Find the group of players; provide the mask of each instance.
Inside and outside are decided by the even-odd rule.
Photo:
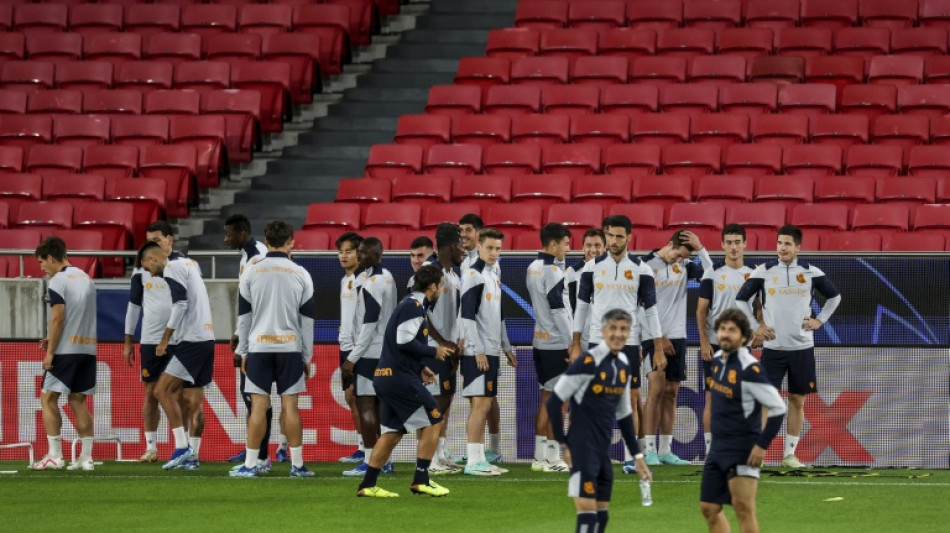
[[[535,316],[534,361],[542,396],[536,419],[533,471],[570,472],[569,492],[577,501],[579,530],[603,531],[612,477],[607,449],[615,418],[627,443],[623,471],[650,479],[649,465],[686,464],[671,449],[679,383],[686,379],[686,292],[688,279],[701,280],[697,313],[707,397],[704,421],[707,456],[701,500],[711,531],[725,527],[720,505],[755,496],[754,483],[765,450],[781,424],[784,406],[776,390],[788,374],[789,404],[783,466],[802,468],[794,453],[802,430],[804,396],[817,390],[812,333],[828,320],[841,299],[832,283],[816,267],[797,261],[802,235],[794,225],[778,230],[778,260],[752,269],[744,264],[745,230],[730,224],[721,234],[726,263],[714,266],[696,234],[677,230],[665,245],[642,258],[627,252],[632,223],[625,216],[611,216],[583,235],[584,261],[566,266],[571,232],[556,222],[541,228],[539,257],[527,268],[526,281]],[[437,227],[435,245],[423,238],[414,242],[410,294],[398,304],[393,274],[382,267],[382,242],[347,232],[336,241],[342,268],[340,348],[343,387],[362,439],[361,450],[342,460],[361,463],[345,475],[362,476],[358,496],[396,497],[376,484],[379,474],[393,471],[388,456],[405,432],[419,431],[419,453],[411,491],[440,497],[449,493],[428,474],[500,475],[500,436],[497,398],[502,355],[512,367],[518,364],[504,324],[499,258],[505,235],[471,214]],[[294,230],[281,220],[269,223],[262,244],[253,239],[246,217],[236,216],[226,222],[226,243],[242,252],[237,329],[231,342],[248,411],[247,447],[233,477],[254,477],[269,470],[270,392],[275,383],[282,402],[279,458],[290,452],[291,477],[313,476],[303,464],[301,423],[296,401],[309,376],[313,342],[314,287],[309,274],[290,259]],[[157,461],[156,434],[161,404],[175,439],[175,450],[163,469],[197,469],[203,423],[203,388],[210,383],[214,346],[210,307],[198,263],[172,252],[172,229],[159,221],[148,228],[148,241],[139,252],[126,322],[125,359],[131,366],[134,358],[134,329],[142,314],[141,367],[146,390],[143,417],[147,449],[142,462]],[[84,402],[95,386],[95,288],[90,278],[67,263],[65,243],[51,236],[35,252],[48,276],[51,319],[45,349],[42,405],[50,452],[33,466],[36,470],[63,468],[58,397],[68,393],[83,451],[69,469],[92,470],[92,421]],[[470,400],[465,467],[456,466],[445,445],[446,418],[451,409],[459,369],[463,377],[462,396]],[[813,290],[827,299],[815,318],[811,306]],[[571,404],[572,424],[567,437],[562,427],[566,401]],[[645,405],[638,394],[643,373],[651,383]],[[761,367],[746,348],[764,345]],[[768,408],[768,424],[763,424],[762,407]]]

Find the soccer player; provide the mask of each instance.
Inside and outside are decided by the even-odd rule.
[[[66,244],[60,237],[49,236],[35,249],[35,256],[43,272],[49,276],[48,291],[50,314],[47,337],[41,341],[40,348],[46,353],[41,363],[44,371],[41,400],[44,427],[49,445],[48,453],[31,467],[35,470],[60,470],[65,466],[61,439],[62,417],[58,402],[61,395],[66,394],[75,418],[75,425],[82,442],[80,456],[67,466],[67,470],[93,471],[94,467],[92,456],[94,429],[92,415],[87,405],[87,396],[94,394],[96,383],[97,321],[95,284],[83,270],[69,265]]]
[[[720,350],[711,363],[712,372],[704,377],[712,397],[713,439],[703,470],[700,508],[711,533],[729,533],[730,526],[723,512],[723,504],[731,504],[736,513],[742,533],[755,533],[759,531],[755,509],[757,483],[766,450],[779,431],[785,410],[785,406],[777,390],[770,382],[761,366],[745,347],[752,333],[748,318],[742,311],[732,308],[724,311],[716,318],[715,325]],[[767,410],[768,419],[763,428],[763,408]]]
[[[609,450],[612,440],[614,422],[618,422],[628,452],[634,459],[640,478],[652,482],[652,475],[639,450],[631,400],[631,381],[637,374],[639,365],[628,358],[626,350],[634,320],[631,314],[621,309],[611,309],[600,317],[601,343],[586,351],[571,363],[547,400],[547,410],[551,413],[560,413],[564,402],[570,401],[572,422],[568,435],[564,434],[562,417],[551,417],[551,423],[555,439],[560,443],[571,471],[568,488],[568,496],[574,498],[577,513],[576,532],[597,533],[605,531],[609,518],[609,505],[612,491],[613,473]]]
[[[477,215],[470,213],[462,216],[459,221],[461,244],[464,252],[463,261],[461,265],[461,272],[465,272],[479,257],[479,252],[478,248],[479,240],[479,232],[484,228],[484,224],[481,218]]]
[[[598,228],[592,228],[585,231],[583,238],[583,249],[584,255],[583,259],[577,261],[575,264],[566,266],[564,275],[566,288],[568,290],[572,313],[576,308],[577,291],[581,272],[585,264],[590,261],[603,254],[606,250],[606,240],[603,230]],[[587,346],[587,331],[583,330],[581,346]]]
[[[386,326],[382,351],[373,382],[380,402],[380,419],[382,432],[357,493],[361,497],[398,497],[397,493],[390,492],[377,486],[377,480],[392,451],[408,431],[421,430],[418,442],[416,467],[410,490],[414,493],[440,497],[448,494],[449,490],[431,481],[428,472],[437,444],[443,422],[440,409],[425,384],[436,379],[435,374],[422,362],[426,359],[444,360],[453,353],[453,348],[446,346],[432,347],[427,341],[428,332],[427,310],[439,300],[443,289],[441,268],[427,264],[415,272],[413,291],[396,308]]]
[[[429,237],[421,236],[414,239],[410,245],[410,264],[413,272],[417,272],[420,267],[432,256],[433,250],[433,242]]]
[[[763,322],[759,324],[753,320],[754,336],[763,343],[762,365],[775,388],[780,389],[783,380],[788,374],[788,418],[782,465],[788,468],[802,468],[806,466],[795,455],[803,427],[804,418],[803,409],[806,395],[817,392],[817,383],[814,350],[814,332],[829,320],[842,300],[839,291],[820,269],[797,260],[802,240],[802,231],[794,225],[786,225],[779,229],[777,239],[777,261],[759,265],[743,285],[736,298],[737,306],[748,315],[753,316],[750,302],[756,294],[762,303]],[[813,317],[811,304],[814,291],[821,294],[826,300],[817,317]]]
[[[356,279],[361,273],[357,253],[358,248],[364,237],[352,232],[347,232],[338,237],[335,243],[338,253],[338,258],[344,271],[340,287],[340,324],[338,336],[338,341],[340,348],[340,367],[342,368],[355,343],[354,326],[357,300]],[[341,383],[347,405],[353,417],[354,427],[360,434],[362,426],[359,411],[357,407],[354,392],[354,379],[352,374],[347,374],[341,371]],[[351,454],[340,458],[341,463],[364,463],[365,453],[361,435],[358,449]]]
[[[249,261],[257,257],[263,257],[268,252],[265,244],[254,239],[249,219],[244,214],[235,214],[227,218],[224,224],[225,233],[224,242],[229,248],[240,251],[239,274],[243,273],[245,267]],[[267,447],[270,437],[273,412],[269,410],[266,417],[266,428],[264,434],[264,440],[260,443],[259,450],[260,455],[259,459],[262,470],[268,471],[271,465]],[[246,408],[247,416],[250,417],[252,396],[245,392],[245,374],[240,372],[240,391]],[[242,363],[242,357],[235,352],[239,342],[239,337],[236,329],[230,340],[230,347],[234,355],[233,360],[235,368],[240,368]],[[286,460],[286,438],[281,434],[280,444],[277,455],[278,461],[282,459]],[[230,462],[245,463],[244,450],[229,459]]]
[[[508,471],[490,464],[485,454],[484,437],[486,422],[492,407],[492,398],[497,396],[500,361],[500,354],[504,351],[511,366],[516,367],[517,361],[508,337],[501,309],[501,282],[495,267],[501,252],[504,235],[495,228],[487,228],[479,231],[479,259],[470,265],[462,274],[462,290],[460,316],[460,337],[465,341],[461,366],[464,380],[463,396],[469,398],[471,407],[467,427],[467,448],[465,474],[482,476],[499,475]]]
[[[627,251],[631,235],[631,223],[628,217],[616,214],[604,220],[604,229],[608,252],[587,263],[581,273],[578,290],[577,307],[574,315],[572,344],[569,353],[573,361],[582,353],[581,340],[583,332],[581,328],[587,328],[590,348],[603,343],[601,319],[610,309],[643,309],[642,318],[631,323],[631,331],[645,330],[647,337],[653,336],[657,349],[662,352],[660,333],[656,304],[656,290],[652,270],[638,258]],[[639,334],[633,333],[627,340],[629,344],[622,349],[631,366],[631,400],[636,424],[640,402],[640,347],[638,343]],[[636,464],[632,456],[625,456],[624,473],[635,473]]]
[[[541,392],[541,399],[536,415],[534,460],[531,467],[533,471],[556,472],[567,472],[568,466],[561,459],[557,442],[554,438],[546,409],[546,404],[548,397],[568,365],[568,348],[571,343],[573,334],[571,313],[564,285],[564,262],[570,247],[571,232],[564,225],[557,223],[549,223],[540,230],[541,249],[536,260],[527,267],[526,284],[535,317],[534,335],[532,343],[534,364]],[[560,411],[553,416],[561,416]]]
[[[681,382],[686,380],[686,353],[687,283],[689,279],[700,280],[705,270],[712,267],[712,261],[697,235],[685,230],[677,230],[662,248],[653,251],[642,259],[655,276],[657,309],[662,332],[662,349],[646,339],[643,345],[644,354],[650,386],[644,414],[644,424],[646,459],[648,465],[668,464],[675,465],[686,465],[690,463],[672,453],[673,428],[675,424],[676,400]],[[696,251],[702,266],[696,264],[688,258]],[[660,435],[659,450],[656,444],[656,432],[658,424]]]
[[[140,248],[136,260],[136,267],[133,271],[130,287],[130,299],[126,313],[123,356],[127,364],[131,367],[134,361],[134,333],[140,317],[142,317],[142,327],[140,341],[141,370],[140,378],[144,385],[144,399],[142,408],[143,428],[146,444],[146,452],[140,457],[139,462],[150,463],[158,460],[157,447],[157,431],[160,420],[160,414],[158,401],[154,394],[155,384],[163,371],[168,359],[155,357],[155,349],[161,338],[171,313],[171,297],[168,285],[162,277],[152,275],[142,267],[142,251]],[[163,251],[170,255],[174,253],[171,249],[163,247]],[[160,238],[159,247],[164,240]]]
[[[154,276],[162,275],[168,284],[172,299],[172,310],[163,335],[156,348],[156,358],[169,357],[168,362],[155,388],[155,393],[164,411],[175,440],[175,449],[169,461],[163,465],[163,469],[198,469],[203,420],[203,389],[212,382],[214,354],[214,335],[209,300],[199,265],[195,261],[183,258],[171,260],[157,243],[149,242],[142,248],[142,266]],[[191,438],[185,430],[186,415],[190,420]],[[179,400],[179,394],[185,407],[184,415]]]
[[[725,255],[725,263],[715,265],[704,272],[700,286],[696,313],[704,378],[710,375],[713,355],[719,351],[719,346],[710,341],[716,341],[715,319],[725,310],[736,307],[735,298],[740,288],[753,270],[744,264],[744,253],[746,246],[746,232],[744,227],[738,224],[727,224],[721,234],[721,242]],[[704,430],[705,452],[708,456],[712,435],[710,427],[711,397],[710,390],[705,390],[705,403],[702,418]]]
[[[270,465],[259,460],[260,451],[253,446],[266,446],[265,434],[270,416],[270,391],[275,382],[281,399],[282,411],[281,421],[288,439],[291,458],[290,477],[311,477],[315,475],[302,464],[302,429],[298,405],[298,394],[305,391],[313,352],[314,322],[314,292],[312,278],[306,270],[292,261],[289,256],[293,243],[293,228],[284,221],[276,220],[268,223],[265,229],[266,255],[252,259],[241,274],[239,285],[238,353],[242,359],[242,374],[246,375],[245,391],[252,396],[252,406],[248,420],[245,461],[239,469],[230,471],[231,477],[253,477],[270,470]]]
[[[381,266],[383,247],[381,241],[374,237],[368,237],[361,242],[357,250],[360,267],[364,270],[357,279],[357,303],[354,325],[355,339],[353,348],[342,367],[343,374],[354,376],[354,392],[361,419],[361,428],[365,449],[365,461],[355,468],[344,472],[348,476],[363,476],[380,432],[379,405],[373,383],[375,372],[381,353],[386,325],[396,305],[396,292],[395,283],[390,272]],[[393,471],[392,463],[387,463],[383,471],[389,473]]]

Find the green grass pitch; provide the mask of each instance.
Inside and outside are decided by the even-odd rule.
[[[319,532],[388,532],[449,531],[453,533],[564,532],[574,531],[573,503],[565,496],[567,475],[532,473],[526,464],[508,465],[512,472],[499,478],[479,478],[457,475],[435,478],[453,492],[442,500],[410,495],[411,464],[398,464],[396,475],[381,477],[380,486],[401,493],[399,499],[377,500],[354,497],[359,479],[341,477],[345,464],[311,464],[318,477],[309,479],[288,479],[288,465],[275,465],[274,472],[261,479],[228,479],[225,463],[203,463],[200,472],[163,472],[158,465],[107,462],[94,472],[30,472],[24,462],[0,462],[0,470],[17,470],[17,474],[0,474],[0,522],[4,531],[119,531],[123,530],[178,531],[265,531],[306,527]],[[776,470],[767,468],[759,485],[758,512],[762,532],[947,532],[950,513],[945,501],[950,489],[950,471],[827,469],[815,469],[810,476],[775,475]],[[635,477],[622,475],[617,465],[609,531],[705,531],[705,524],[698,510],[700,467],[655,467],[654,507],[642,508]],[[734,531],[738,530],[731,508],[726,509]]]

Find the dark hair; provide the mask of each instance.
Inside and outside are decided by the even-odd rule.
[[[669,241],[676,248],[684,247],[691,252],[695,251],[694,250],[693,246],[687,242],[687,240],[682,234],[690,230],[680,229],[674,232]]]
[[[379,238],[373,237],[368,237],[363,239],[361,245],[368,250],[376,248],[380,254],[384,251],[384,248],[382,242]]]
[[[35,249],[35,257],[42,259],[49,257],[58,261],[65,261],[67,249],[65,241],[59,237],[55,236],[49,236],[41,242],[41,244]]]
[[[462,216],[459,221],[459,225],[463,225],[467,224],[473,226],[474,229],[479,230],[484,229],[484,223],[480,216],[472,213],[469,213]]]
[[[414,274],[413,291],[424,292],[433,284],[437,284],[443,279],[443,274],[440,269],[432,265],[424,265]]]
[[[283,220],[271,220],[265,227],[264,235],[266,244],[273,248],[280,248],[284,246],[293,239],[294,231],[292,226]]]
[[[617,308],[608,311],[603,315],[601,323],[602,327],[608,325],[611,321],[620,320],[624,320],[632,325],[632,317],[630,313],[622,309]]]
[[[566,237],[570,238],[571,234],[570,230],[562,224],[553,222],[547,224],[540,229],[540,239],[542,248],[546,247],[552,243],[558,243]]]
[[[752,338],[752,332],[750,323],[745,313],[737,308],[729,308],[722,312],[716,319],[714,325],[714,329],[718,330],[723,322],[733,322],[740,330],[742,336],[748,340]]]
[[[479,231],[479,235],[478,239],[479,243],[483,242],[487,239],[493,239],[504,240],[504,234],[499,230],[495,228],[484,228]]]
[[[147,227],[146,232],[160,231],[165,237],[174,235],[173,228],[167,221],[163,220],[159,220],[154,222]]]
[[[449,222],[445,222],[436,227],[435,236],[436,243],[439,249],[449,246],[459,245],[460,241],[459,226]]]
[[[235,214],[228,217],[225,221],[224,226],[232,226],[234,231],[239,232],[245,232],[250,234],[252,230],[248,217],[242,214]]]
[[[800,228],[794,225],[783,225],[778,231],[777,236],[788,236],[792,237],[794,243],[800,246],[802,242],[803,236],[802,232]]]
[[[747,237],[745,228],[741,224],[731,223],[724,227],[721,233],[722,240],[724,241],[726,235],[740,235],[744,241]]]
[[[141,263],[145,256],[149,254],[151,250],[156,249],[161,250],[161,246],[157,243],[153,241],[148,241],[138,250],[137,257],[137,266],[141,267]]]
[[[338,250],[342,249],[342,244],[349,242],[352,246],[354,250],[363,242],[363,237],[358,234],[354,232],[347,232],[336,238],[335,245]]]
[[[410,245],[410,249],[414,249],[424,247],[433,248],[433,242],[429,237],[425,236],[421,236],[416,238],[412,241]]]
[[[603,230],[599,228],[593,228],[586,230],[583,236],[582,243],[588,238],[592,237],[596,237],[601,239],[604,244],[606,244],[606,238]]]
[[[632,224],[629,218],[625,215],[613,215],[603,219],[603,227],[620,227],[624,229],[627,235],[630,235],[632,230]]]

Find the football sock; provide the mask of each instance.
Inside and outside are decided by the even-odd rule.
[[[81,451],[80,460],[92,460],[92,455],[93,443],[94,439],[93,437],[81,437]]]
[[[545,436],[537,435],[535,437],[535,444],[534,461],[541,461],[545,460],[546,438]]]
[[[708,456],[710,448],[712,440],[712,436],[711,432],[707,432],[705,433],[704,434],[705,452]]]
[[[595,533],[597,530],[598,519],[596,511],[586,511],[584,512],[577,512],[577,518],[576,533]]]
[[[672,435],[660,435],[659,440],[659,446],[658,455],[663,456],[671,453]]]
[[[605,531],[607,524],[609,520],[609,513],[607,509],[599,509],[597,512],[598,533],[601,533]]]
[[[272,408],[268,408],[266,414],[266,421],[265,432],[261,442],[258,454],[258,459],[264,460],[268,459],[268,445],[270,440],[272,427],[273,412]]]
[[[188,448],[188,436],[183,426],[171,429],[173,433],[175,444],[175,448],[177,449]]]
[[[558,442],[554,440],[550,440],[546,442],[546,458],[548,462],[553,464],[558,462],[561,460],[560,455],[560,448]]]
[[[446,454],[445,446],[446,438],[441,436],[438,441],[438,445],[434,459],[441,460]]]
[[[291,463],[293,467],[300,468],[304,466],[303,462],[302,453],[302,445],[297,447],[290,447]]]
[[[202,439],[202,437],[197,437],[193,436],[189,438],[189,443],[193,450],[193,453],[196,459],[199,455]]]
[[[428,469],[431,463],[431,459],[427,459],[417,458],[414,476],[412,483],[414,485],[424,485],[429,483],[429,474]]]
[[[640,452],[645,454],[647,451],[647,443],[646,438],[639,438],[637,439],[638,443]]]
[[[247,448],[246,451],[244,466],[249,469],[256,467],[258,459],[257,460],[259,450],[255,449]]]
[[[145,438],[147,451],[157,451],[157,432],[151,431],[144,431]]]
[[[489,450],[496,454],[500,454],[500,434],[495,433],[489,435]]]
[[[362,489],[371,487],[375,487],[379,476],[382,469],[377,468],[367,465],[367,469],[362,481],[359,486],[359,489]]]
[[[368,465],[372,454],[373,448],[369,447],[365,448],[364,462]]]
[[[62,443],[60,434],[55,436],[48,436],[48,442],[49,450],[48,455],[55,457],[62,458]]]
[[[646,445],[644,451],[647,453],[651,452],[656,453],[656,435],[649,435],[644,438],[645,442],[646,440]]]
[[[467,443],[467,465],[472,466],[485,461],[484,456],[484,444],[480,443]]]
[[[279,438],[279,448],[287,449],[288,445],[288,441],[286,436],[280,433]],[[360,444],[361,450],[363,445],[362,442],[362,437],[360,440]]]
[[[624,458],[624,462],[629,462],[634,460],[633,456],[630,453],[626,446],[623,447]]]
[[[784,457],[793,456],[795,455],[796,449],[799,442],[800,436],[786,435],[784,447]]]
[[[280,440],[281,444],[279,445],[284,448],[287,444],[287,440],[285,436],[284,435],[280,435]],[[360,437],[359,442],[359,450],[364,452],[365,454],[365,450],[364,443],[362,437]]]

